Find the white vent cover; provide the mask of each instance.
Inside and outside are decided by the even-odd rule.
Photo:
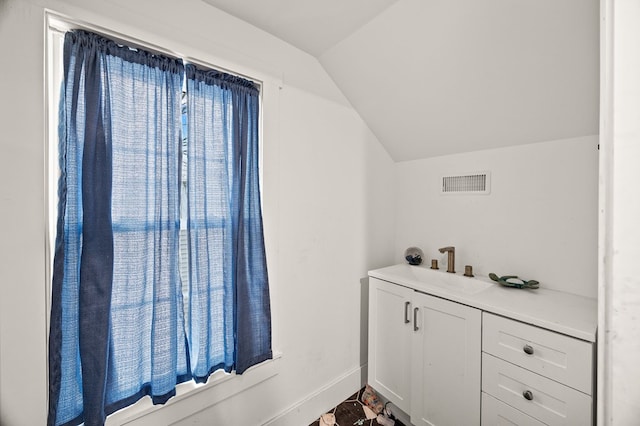
[[[461,175],[447,176],[443,176],[442,179],[441,194],[490,194],[490,172],[478,172]]]

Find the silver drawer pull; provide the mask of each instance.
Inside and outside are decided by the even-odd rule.
[[[530,401],[533,400],[533,395],[531,391],[527,390],[523,392],[523,397],[528,400]]]
[[[405,324],[410,323],[410,318],[409,320],[408,313],[409,307],[411,302],[407,301],[405,303],[405,315],[404,322]]]
[[[527,344],[523,348],[523,350],[526,354],[531,355],[535,352],[534,351],[533,347]]]

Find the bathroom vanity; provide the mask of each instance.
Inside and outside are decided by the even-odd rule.
[[[594,423],[595,359],[596,348],[597,300],[545,289],[528,290],[503,287],[484,277],[470,278],[417,266],[401,264],[370,271],[368,382],[375,390],[410,415],[413,425],[488,425],[505,424],[528,425],[588,425]]]

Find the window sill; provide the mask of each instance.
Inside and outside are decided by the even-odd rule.
[[[153,405],[150,398],[146,396],[134,404],[110,415],[105,424],[109,426],[132,424],[138,421],[142,424],[170,424],[181,420],[186,417],[240,393],[278,374],[280,361],[282,353],[274,353],[273,359],[264,362],[250,368],[241,375],[233,373],[228,374],[220,370],[212,374],[207,382],[203,384],[197,384],[191,381],[180,384],[176,387],[176,396],[172,398],[164,405]],[[156,422],[161,418],[161,423]]]

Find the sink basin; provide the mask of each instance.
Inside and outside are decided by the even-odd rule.
[[[495,285],[491,280],[475,277],[466,277],[461,274],[448,273],[442,270],[433,270],[423,267],[406,265],[410,268],[411,274],[415,280],[428,286],[434,286],[454,292],[460,292],[466,294],[475,294]]]

